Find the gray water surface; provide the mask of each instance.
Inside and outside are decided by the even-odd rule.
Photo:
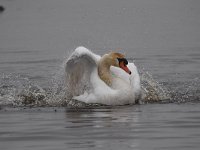
[[[87,150],[88,149],[105,149],[120,150],[124,149],[145,150],[158,150],[162,149],[181,150],[198,150],[200,146],[200,113],[199,104],[183,104],[179,105],[175,104],[152,104],[148,105],[125,106],[101,109],[91,109],[89,110],[83,109],[79,111],[61,108],[39,108],[17,111],[1,111],[0,116],[1,123],[0,126],[0,149],[5,150],[22,150],[20,149],[34,150],[38,149],[42,150],[81,149]]]

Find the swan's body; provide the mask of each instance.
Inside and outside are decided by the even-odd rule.
[[[116,53],[112,53],[106,54],[101,57],[93,53],[87,49],[83,47],[78,47],[72,54],[69,58],[66,63],[65,69],[66,73],[66,82],[68,86],[68,91],[71,98],[80,101],[87,103],[97,103],[109,105],[115,105],[134,104],[136,99],[138,99],[140,95],[140,78],[138,73],[137,68],[133,63],[128,63],[122,54]]]

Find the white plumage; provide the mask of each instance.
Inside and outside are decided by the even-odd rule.
[[[66,79],[68,94],[70,98],[75,99],[82,102],[89,103],[97,103],[109,105],[115,105],[134,104],[136,99],[140,97],[141,90],[140,87],[140,78],[138,73],[137,68],[133,63],[128,63],[127,68],[132,72],[131,75],[126,72],[118,67],[110,66],[110,73],[112,77],[112,82],[111,86],[107,85],[99,76],[98,71],[98,64],[102,57],[93,53],[89,50],[83,47],[79,47],[75,49],[75,50],[67,60],[65,67]]]

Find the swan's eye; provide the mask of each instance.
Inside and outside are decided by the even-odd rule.
[[[122,63],[123,61],[124,65],[128,65],[128,62],[126,58],[117,58],[120,64],[121,61]]]

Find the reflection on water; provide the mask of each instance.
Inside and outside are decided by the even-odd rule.
[[[88,147],[101,148],[105,149],[106,148],[118,149],[134,147],[139,143],[133,143],[133,140],[137,138],[139,136],[136,134],[131,134],[139,129],[137,129],[137,128],[140,111],[141,112],[139,107],[132,107],[134,106],[129,107],[125,106],[120,108],[120,107],[109,109],[94,109],[94,110],[82,113],[83,112],[77,111],[67,111],[66,115],[66,119],[70,121],[70,125],[65,128],[72,130],[70,129],[72,128],[75,130],[71,132],[75,139],[77,138],[77,134],[81,133],[81,138],[74,141],[74,140],[67,142],[68,143],[70,147],[77,148],[83,148],[87,149]]]
[[[0,115],[1,124],[0,133],[1,149],[16,149],[14,150],[28,149],[32,150],[39,149],[100,149],[111,149],[115,150],[128,149],[144,150],[145,149],[151,150],[160,149],[171,149],[175,150],[190,149],[195,150],[199,149],[200,134],[199,130],[200,124],[200,109],[199,111],[200,104],[183,104],[179,105],[175,104],[150,104],[148,105],[144,105],[126,106],[109,108],[93,109],[88,110],[84,109],[80,110],[59,108],[43,108],[23,109],[16,111],[13,109],[6,113],[6,108],[2,109]]]

